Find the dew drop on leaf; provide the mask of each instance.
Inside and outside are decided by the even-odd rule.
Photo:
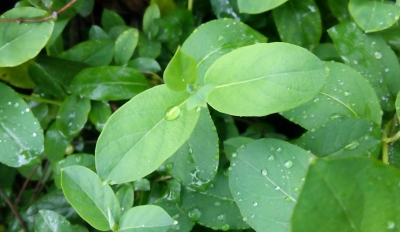
[[[391,229],[390,230],[395,228],[395,223],[392,221],[388,221],[387,224],[387,229]]]
[[[355,141],[349,144],[344,147],[344,150],[351,150],[355,149],[359,146],[359,142],[357,141]]]
[[[261,172],[263,176],[267,176],[267,172],[268,173],[266,169],[263,169]]]
[[[194,221],[198,221],[199,217],[200,219],[201,213],[199,210],[200,209],[194,208],[193,210],[188,213],[189,218]]]
[[[225,231],[229,230],[229,225],[227,224],[223,224],[221,227],[222,230]]]
[[[180,108],[178,106],[175,106],[168,108],[166,111],[164,118],[169,121],[170,121],[174,120],[178,118],[180,114]]]
[[[254,201],[253,206],[257,206],[258,204],[259,203],[255,202]]]
[[[272,155],[271,154],[268,158],[269,161],[273,161],[274,160],[274,156]]]
[[[284,164],[285,168],[291,168],[293,166],[293,162],[290,160],[286,161]]]
[[[275,190],[280,190],[280,188],[281,187],[277,186],[276,185]]]
[[[243,221],[247,222],[245,221],[247,221],[247,217],[243,217]]]
[[[236,158],[237,157],[237,153],[235,152],[233,153],[232,154],[232,158]]]
[[[376,59],[381,59],[382,58],[382,54],[378,52],[375,52],[374,55]]]

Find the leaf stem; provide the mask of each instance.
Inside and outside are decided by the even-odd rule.
[[[15,205],[18,205],[19,202],[22,196],[22,195],[26,188],[33,175],[35,174],[40,165],[36,165],[32,170],[31,172],[24,182],[22,187],[15,201]]]
[[[188,0],[188,10],[191,11],[193,10],[193,1],[195,0]]]
[[[0,189],[0,195],[5,201],[10,208],[13,214],[17,219],[21,227],[24,232],[28,232],[28,231],[21,217],[17,211],[15,207],[8,198],[7,196],[1,188]]]
[[[395,129],[397,122],[397,114],[395,114],[393,118],[388,122],[385,125],[382,134],[381,144],[382,148],[382,162],[386,164],[389,164],[389,149],[392,143],[396,141],[400,138],[400,131],[398,131],[395,135],[391,136],[393,133]],[[390,136],[392,137],[387,137]]]
[[[62,103],[63,102],[48,99],[32,96],[23,94],[19,94],[19,96],[25,99],[30,100],[37,101],[39,102],[52,104],[57,105],[61,105]]]

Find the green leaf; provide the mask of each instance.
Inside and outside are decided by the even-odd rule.
[[[328,0],[327,2],[330,9],[332,13],[339,21],[350,20],[351,20],[351,17],[349,12],[348,9],[349,0]]]
[[[112,10],[104,9],[101,18],[101,23],[103,27],[104,30],[108,32],[112,29],[111,28],[118,26],[124,26],[126,25],[122,17],[113,11]]]
[[[312,51],[318,58],[324,61],[341,61],[341,58],[335,47],[332,43],[321,43],[317,45]]]
[[[369,232],[397,230],[400,223],[400,210],[398,206],[400,197],[400,189],[398,185],[400,181],[400,174],[398,170],[389,166],[385,165],[379,161],[375,161],[367,158],[356,157],[352,158],[332,159],[318,159],[311,165],[307,174],[306,180],[292,216],[292,232],[298,232],[321,231],[327,232],[348,231],[362,231]]]
[[[249,225],[244,221],[237,205],[229,189],[228,181],[228,177],[221,172],[218,172],[210,188],[205,192],[201,192],[190,190],[186,188],[183,188],[181,194],[181,199],[182,203],[180,207],[191,219],[201,225],[212,228],[215,230],[242,229],[249,228]]]
[[[234,153],[236,153],[236,150],[240,148],[241,146],[245,146],[246,144],[251,142],[255,140],[254,139],[246,137],[235,137],[233,138],[227,139],[227,140],[223,142],[225,155],[226,155],[229,160],[231,160]]]
[[[35,85],[32,81],[30,77],[28,72],[28,68],[31,63],[32,62],[28,61],[20,65],[13,67],[0,67],[0,79],[5,81],[16,87],[27,89],[32,89]]]
[[[18,24],[17,22],[0,22],[0,35],[2,35],[0,39],[0,67],[5,67],[16,66],[23,63],[37,55],[45,45],[49,39],[54,26],[54,20],[46,20],[48,21],[37,23],[22,23]],[[45,11],[31,7],[21,7],[12,9],[3,14],[0,18],[7,19],[30,18],[40,18],[48,15],[49,14]]]
[[[77,165],[85,167],[90,169],[95,172],[95,162],[94,155],[81,153],[82,154],[75,154],[69,155],[63,159],[56,162],[52,165],[53,176],[54,182],[57,188],[61,188],[61,175],[62,169],[71,166]]]
[[[351,22],[343,22],[329,29],[328,32],[334,43],[339,53],[346,64],[360,72],[370,83],[375,90],[383,110],[388,111],[392,111],[394,108],[394,99],[400,89],[400,79],[397,77],[400,72],[400,66],[394,52],[390,49],[382,38],[382,37],[377,34],[364,34],[356,24]]]
[[[34,116],[25,101],[19,97],[17,93],[12,89],[4,84],[0,83],[0,162],[12,167],[20,167],[24,165],[33,165],[41,162],[41,155],[44,149],[43,142],[44,141],[43,132],[38,121]]]
[[[330,69],[328,78],[324,87],[313,100],[294,109],[289,111],[283,112],[283,116],[309,130],[319,127],[328,122],[332,118],[340,116],[359,117],[367,119],[378,125],[381,125],[381,111],[378,100],[374,91],[370,84],[360,73],[346,65],[339,63],[329,62],[325,62],[325,65]]]
[[[56,124],[57,128],[67,137],[74,137],[81,131],[87,120],[90,109],[90,100],[84,97],[76,95],[71,95],[66,98],[60,107],[57,115]]]
[[[89,113],[89,120],[93,123],[97,130],[101,132],[105,125],[105,124],[111,115],[112,114],[111,110],[110,105],[107,101],[91,101],[91,109]]]
[[[129,99],[147,89],[148,84],[146,78],[137,70],[127,67],[107,66],[102,67],[88,68],[76,75],[72,84],[73,93],[95,100],[116,100]]]
[[[147,36],[142,33],[139,33],[138,50],[140,57],[145,57],[154,59],[158,57],[160,55],[161,51],[161,43],[156,41],[152,41],[147,38]]]
[[[232,155],[232,159],[229,178],[229,185],[233,195],[243,216],[243,220],[253,227],[257,231],[289,231],[291,213],[297,201],[298,195],[302,187],[309,161],[313,156],[301,149],[295,146],[283,141],[275,139],[264,139],[254,141],[245,145],[238,149],[236,154]]]
[[[166,199],[160,199],[153,203],[153,204],[158,206],[164,209],[172,218],[172,219],[177,221],[179,223],[173,225],[171,229],[167,230],[170,232],[177,231],[175,230],[182,231],[188,231],[186,232],[192,231],[192,229],[195,224],[177,205],[177,204],[173,202]]]
[[[97,175],[91,170],[81,166],[70,166],[62,170],[61,177],[62,189],[68,201],[85,221],[98,230],[105,231],[114,230],[115,222],[118,222],[121,214],[120,206],[118,201],[109,185],[103,185]]]
[[[150,4],[150,5],[146,10],[143,17],[143,31],[147,36],[150,39],[154,38],[157,35],[159,28],[154,22],[154,19],[160,18],[160,10],[158,6],[159,5],[152,3],[154,4]]]
[[[350,0],[348,7],[350,13],[352,17],[359,27],[365,31],[366,33],[379,31],[390,27],[397,22],[400,16],[400,8],[391,2],[372,1],[358,0]]]
[[[149,191],[150,189],[150,181],[146,179],[138,179],[134,181],[134,190],[137,191]]]
[[[89,30],[89,39],[92,40],[109,39],[110,39],[110,36],[100,27],[96,25],[93,25]]]
[[[53,123],[46,132],[45,136],[44,145],[44,152],[47,158],[50,162],[55,162],[61,160],[64,156],[66,152],[67,146],[71,143],[72,139],[66,136],[57,128],[56,123]]]
[[[196,82],[198,77],[197,70],[197,66],[196,62],[192,57],[188,55],[179,47],[178,47],[177,51],[169,63],[164,72],[164,80],[168,88],[169,88],[175,91],[182,91],[187,89],[187,85],[194,85]]]
[[[261,13],[272,9],[277,7],[287,1],[288,0],[267,0],[269,1],[261,0],[251,0],[253,1],[245,0],[238,0],[238,5],[240,12],[244,13],[255,14]]]
[[[124,185],[120,187],[116,193],[116,196],[120,204],[122,214],[123,214],[127,211],[132,208],[134,201],[134,191],[132,185]]]
[[[132,56],[135,49],[138,43],[139,35],[139,31],[135,28],[129,28],[119,35],[115,42],[114,53],[114,59],[116,64],[119,65],[125,65],[129,60]]]
[[[131,209],[124,214],[121,218],[118,231],[136,232],[143,231],[151,231],[164,232],[171,228],[175,221],[164,211],[161,207],[153,205],[146,205],[144,206],[138,206]]]
[[[233,115],[242,116],[262,116],[296,107],[314,98],[325,83],[328,70],[322,62],[312,54],[306,50],[297,46],[283,43],[272,43],[270,44],[258,44],[244,47],[236,50],[220,58],[210,67],[205,76],[205,84],[213,84],[217,86],[212,90],[208,96],[207,101],[212,107],[221,112]]]
[[[114,183],[120,183],[129,182],[145,176],[153,171],[157,168],[181,146],[189,137],[195,126],[200,113],[194,110],[188,111],[185,105],[189,94],[185,92],[176,93],[170,90],[164,85],[160,85],[152,88],[136,96],[120,108],[111,116],[103,130],[98,140],[96,148],[96,169],[103,181]]]
[[[40,210],[36,218],[35,227],[35,231],[46,232],[80,232],[89,231],[85,228],[71,225],[70,222],[68,222],[66,218],[59,214],[53,211],[44,209]]]
[[[399,121],[400,121],[400,91],[397,95],[395,105],[396,110]]]
[[[187,105],[188,110],[195,109],[193,108],[200,107],[207,107],[207,100],[206,100],[209,94],[216,86],[213,84],[205,84],[207,85],[200,86],[195,92],[191,94],[188,100]]]
[[[195,30],[193,32],[186,40],[182,46],[182,49],[185,53],[194,58],[197,64],[198,72],[198,82],[203,85],[204,82],[204,76],[209,67],[218,59],[224,55],[240,47],[250,45],[261,42],[265,42],[268,40],[264,36],[243,23],[230,19],[222,19],[208,22],[202,25]]]
[[[380,151],[381,137],[380,126],[364,119],[351,118],[345,117],[340,117],[334,118],[333,116],[333,120],[316,129],[311,129],[294,143],[307,150],[311,151],[315,155],[319,157],[331,157],[329,158],[347,156],[364,156],[378,158]]]
[[[151,72],[156,73],[162,70],[158,62],[154,59],[143,57],[139,57],[128,62],[127,66],[139,70],[137,71],[146,72]]]
[[[207,109],[207,108],[201,109],[200,115],[196,125],[192,133],[188,139],[170,158],[165,161],[165,165],[169,173],[175,178],[179,180],[182,184],[195,190],[204,191],[208,188],[217,171],[219,158],[218,139],[215,127]]]
[[[110,64],[112,60],[114,53],[114,44],[112,40],[106,39],[100,39],[98,40],[91,40],[85,41],[60,54],[59,57],[71,60],[85,63],[91,66],[102,66]]]
[[[250,17],[246,14],[240,14],[237,2],[237,0],[232,0],[222,1],[216,0],[212,0],[210,1],[212,8],[213,12],[218,19],[225,18],[231,18],[243,22]]]
[[[318,44],[322,34],[322,24],[319,10],[314,0],[291,0],[273,10],[273,17],[277,27],[280,37],[282,41],[297,45],[311,50]]]

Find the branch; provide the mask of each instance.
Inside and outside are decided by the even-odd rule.
[[[17,219],[21,227],[24,232],[28,232],[28,231],[21,217],[15,208],[15,207],[8,198],[2,189],[0,187],[0,196],[5,200],[7,204],[10,208],[13,214]]]

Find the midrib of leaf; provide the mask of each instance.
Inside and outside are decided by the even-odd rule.
[[[348,110],[354,114],[354,116],[359,117],[359,115],[348,105],[343,102],[337,98],[327,93],[321,92],[319,92],[319,93],[328,97],[338,102],[348,109]]]
[[[11,130],[2,123],[0,123],[0,124],[6,132],[20,147],[25,150],[29,150],[29,148],[25,146],[18,136],[14,134]]]

